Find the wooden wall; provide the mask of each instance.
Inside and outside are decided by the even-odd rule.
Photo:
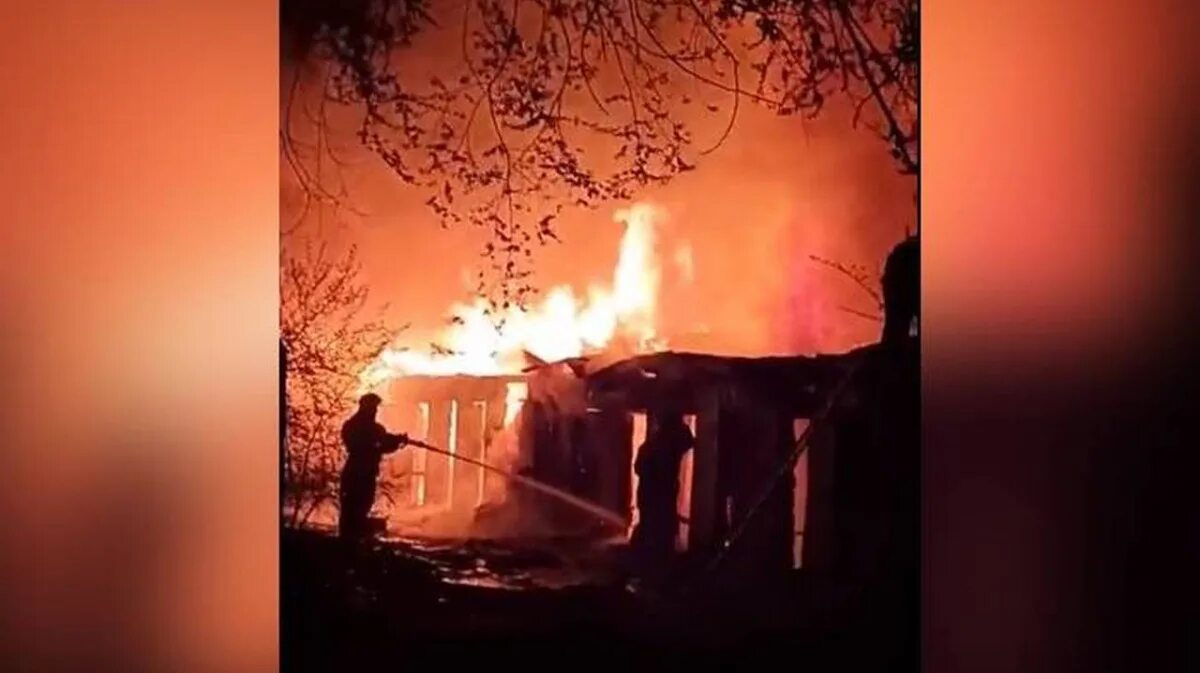
[[[412,377],[396,380],[389,389],[381,419],[391,432],[406,432],[435,446],[469,458],[486,461],[486,445],[502,427],[507,383],[520,377],[463,377]],[[407,495],[396,506],[440,508],[472,508],[478,505],[488,477],[482,468],[440,454],[413,447],[404,450],[393,462],[391,470],[405,473],[411,483],[399,490]],[[423,480],[423,503],[418,506],[417,479]],[[427,416],[418,412],[421,405],[428,407]],[[427,432],[421,427],[427,419]],[[423,466],[423,476],[417,473]]]

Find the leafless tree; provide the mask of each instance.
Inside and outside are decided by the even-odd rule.
[[[360,265],[353,249],[336,258],[323,247],[307,247],[303,254],[286,257],[282,263],[280,330],[286,353],[286,447],[283,470],[285,507],[290,525],[304,524],[323,504],[336,503],[339,474],[344,455],[340,439],[340,426],[353,410],[359,382],[358,375],[397,334],[380,320],[371,317],[367,310],[368,290],[359,277]]]
[[[327,103],[355,113],[354,136],[404,182],[427,190],[427,204],[445,225],[467,222],[489,231],[478,288],[482,295],[505,304],[523,302],[530,292],[528,262],[535,244],[554,239],[556,218],[565,207],[594,207],[608,200],[630,198],[640,187],[663,183],[688,170],[729,136],[743,103],[761,104],[780,114],[818,115],[831,97],[844,96],[853,111],[852,123],[878,132],[901,173],[918,172],[918,0],[466,0],[436,3],[431,0],[284,0],[283,7],[284,45],[290,60],[321,67],[319,111],[307,117],[319,129],[314,136],[296,132],[286,112],[281,140],[287,164],[308,195],[326,202],[340,202],[345,186],[328,182],[312,162],[344,162],[328,133]],[[693,135],[697,111],[728,116],[718,137],[699,143]],[[414,56],[422,49],[439,52],[435,71]],[[296,75],[285,108],[299,96],[303,78]],[[446,55],[448,34],[456,43]]]
[[[869,300],[872,305],[871,309],[866,310],[844,305],[838,306],[840,310],[865,319],[883,323],[884,305],[883,297],[879,289],[880,280],[877,276],[872,274],[863,266],[835,261],[814,255],[809,255],[811,260],[836,272],[852,281],[855,285]]]

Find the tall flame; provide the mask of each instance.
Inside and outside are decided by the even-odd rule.
[[[373,389],[390,379],[407,375],[494,375],[518,373],[525,364],[525,352],[545,361],[556,361],[617,346],[636,352],[659,350],[665,346],[657,332],[657,302],[661,276],[658,251],[657,228],[664,214],[659,208],[645,202],[615,213],[614,219],[625,224],[611,289],[592,285],[583,299],[567,284],[551,288],[539,306],[530,309],[510,308],[501,316],[488,316],[486,300],[452,306],[454,323],[435,341],[445,352],[425,353],[395,345],[386,349],[360,377],[363,391]]]
[[[657,211],[649,204],[639,203],[629,209],[616,213],[616,219],[625,221],[626,227],[614,276],[614,300],[616,317],[641,346],[648,346],[655,336],[656,305],[660,281],[660,270],[657,263],[655,225]]]

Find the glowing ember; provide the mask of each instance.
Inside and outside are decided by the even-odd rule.
[[[528,309],[511,308],[503,316],[489,316],[485,300],[453,306],[454,323],[435,341],[445,352],[425,353],[399,346],[390,347],[360,376],[364,393],[391,379],[408,375],[494,375],[518,373],[526,365],[524,352],[546,361],[557,361],[617,346],[636,353],[660,350],[666,345],[657,335],[657,303],[661,274],[657,249],[657,226],[664,213],[651,204],[639,203],[614,215],[625,227],[611,288],[589,287],[586,298],[579,298],[571,287],[564,285],[550,289],[539,306]],[[690,271],[690,253],[686,262],[677,260]]]

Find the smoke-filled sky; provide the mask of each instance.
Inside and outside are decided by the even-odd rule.
[[[671,346],[746,355],[841,351],[876,339],[881,325],[840,308],[876,312],[870,297],[841,274],[811,260],[810,255],[866,267],[876,278],[886,254],[916,223],[915,181],[898,174],[883,141],[866,128],[852,129],[849,111],[834,100],[819,118],[779,117],[748,102],[743,103],[731,134],[717,150],[697,160],[697,169],[664,186],[645,189],[637,197],[665,208],[671,218],[664,239],[666,256],[683,241],[692,247],[695,279],[690,286],[671,276],[675,267],[664,259],[664,288],[660,303],[660,330]],[[452,304],[470,299],[485,232],[467,226],[445,230],[424,204],[429,193],[400,183],[376,156],[355,145],[351,132],[334,136],[353,166],[343,168],[352,205],[366,214],[312,210],[297,234],[284,238],[285,247],[300,246],[306,237],[316,237],[338,246],[357,244],[374,303],[387,303],[386,316],[395,324],[411,323],[411,346],[423,346],[443,323]],[[597,210],[567,209],[556,228],[560,240],[536,251],[534,285],[540,290],[566,283],[581,291],[592,283],[610,283],[622,228],[612,217],[626,203],[614,202]],[[691,118],[698,148],[706,147],[719,137],[727,121],[728,105],[714,115],[698,105]],[[281,170],[281,224],[286,228],[301,212],[297,188],[285,163]],[[281,73],[285,105],[294,70],[285,63]],[[698,331],[709,332],[703,342],[683,338]],[[293,123],[304,124],[303,115],[292,114]]]

